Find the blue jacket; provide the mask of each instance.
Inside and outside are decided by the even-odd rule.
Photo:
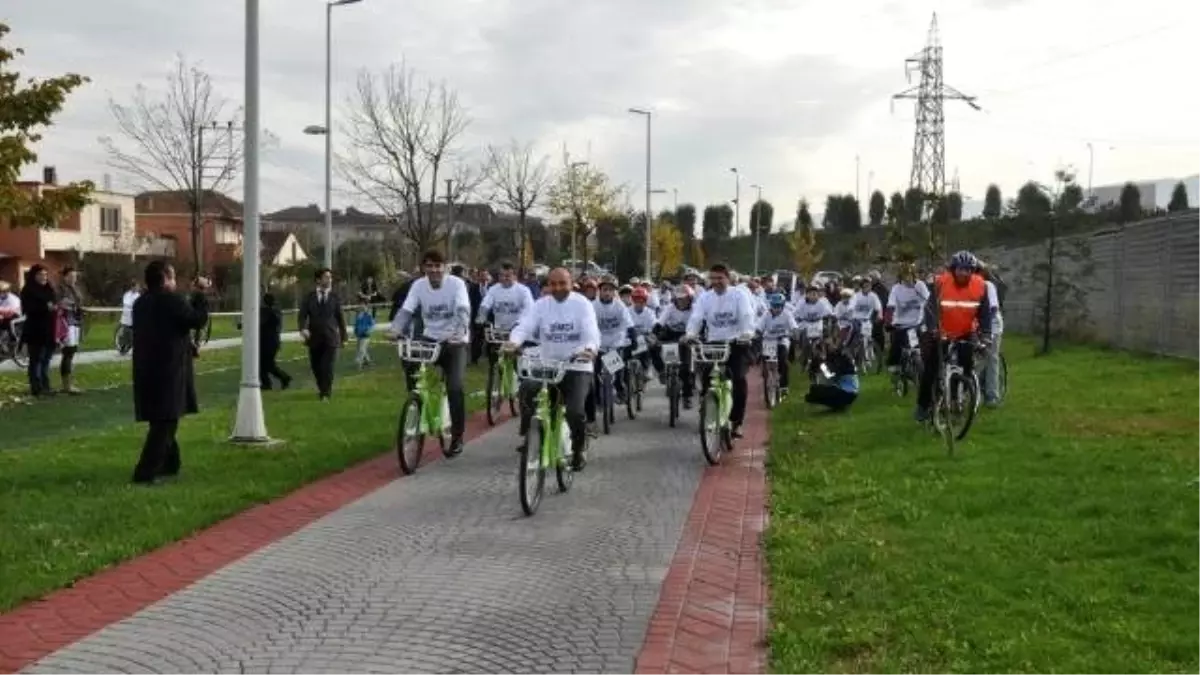
[[[360,311],[355,318],[354,329],[355,336],[360,339],[369,337],[375,324],[374,320],[370,313],[366,311]]]

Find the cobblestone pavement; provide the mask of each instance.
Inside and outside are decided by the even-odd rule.
[[[705,467],[695,438],[694,413],[676,430],[667,428],[663,400],[655,389],[638,421],[620,418],[614,434],[593,444],[592,462],[566,495],[549,492],[535,518],[522,517],[516,495],[515,422],[472,441],[462,457],[425,467],[415,476],[395,481],[145,609],[31,665],[29,672],[625,672],[632,671]]]

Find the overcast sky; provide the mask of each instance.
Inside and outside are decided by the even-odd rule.
[[[560,164],[563,144],[632,188],[637,206],[644,183],[644,122],[626,112],[631,105],[654,109],[654,183],[700,205],[731,199],[736,165],[747,205],[755,182],[776,206],[777,220],[790,219],[800,196],[820,205],[827,193],[855,191],[857,154],[861,159],[860,188],[864,202],[870,188],[908,187],[914,116],[911,102],[889,100],[907,87],[903,61],[923,46],[932,11],[939,12],[947,84],[979,97],[982,113],[949,101],[946,109],[947,181],[958,171],[965,196],[980,199],[988,182],[999,182],[1008,198],[1029,177],[1048,181],[1059,164],[1073,164],[1086,185],[1091,141],[1095,147],[1094,184],[1190,175],[1200,170],[1199,91],[1194,83],[1200,3],[1183,0],[1143,0],[1135,4],[1105,0],[954,0],[930,1],[728,0],[368,0],[334,10],[334,99],[341,106],[361,68],[378,70],[400,60],[455,87],[473,115],[467,149],[514,138],[536,142]],[[40,164],[55,164],[63,180],[100,179],[107,170],[97,137],[115,131],[105,103],[128,98],[138,83],[159,90],[177,53],[202,64],[225,96],[239,103],[243,95],[244,3],[240,0],[6,0],[0,18],[11,25],[10,45],[26,48],[16,65],[24,75],[43,76],[72,71],[91,76],[92,82],[74,94],[40,148]],[[305,125],[323,122],[324,12],[322,0],[262,0],[262,123],[280,138],[262,167],[263,207],[268,210],[322,200],[323,141],[300,133]],[[337,197],[335,207],[366,201]],[[654,207],[670,207],[669,194]]]

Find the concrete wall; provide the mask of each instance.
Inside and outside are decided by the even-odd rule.
[[[1097,341],[1121,348],[1194,359],[1200,358],[1200,301],[1200,218],[1195,210],[1185,214],[1138,222],[1122,227],[1116,226],[1085,235],[1063,238],[1068,241],[1082,239],[1088,241],[1095,270],[1086,302],[1091,331]],[[979,252],[985,260],[1000,264],[1009,287],[1005,305],[1006,330],[1032,333],[1044,299],[1045,286],[1030,286],[1027,279],[1014,276],[1015,271],[1030,266],[1030,262],[1046,259],[1046,245],[1040,244],[1018,248],[984,250]]]

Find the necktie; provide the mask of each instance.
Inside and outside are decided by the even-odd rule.
[[[325,291],[319,291],[319,304],[323,305],[324,303],[325,305]]]

